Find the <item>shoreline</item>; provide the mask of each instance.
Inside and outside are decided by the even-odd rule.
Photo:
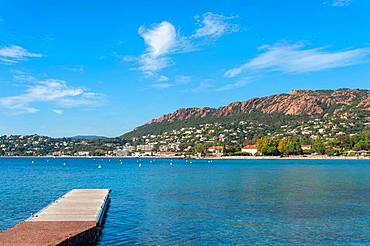
[[[288,156],[284,157],[278,156],[230,156],[214,157],[210,156],[204,157],[190,157],[190,158],[179,156],[170,156],[166,157],[154,156],[143,156],[139,157],[133,156],[0,156],[0,159],[18,159],[16,158],[23,159],[182,159],[205,160],[370,160],[370,156],[325,156],[319,155],[317,156]]]

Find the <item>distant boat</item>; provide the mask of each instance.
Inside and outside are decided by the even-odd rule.
[[[100,165],[98,165],[98,169],[101,169],[103,167]]]

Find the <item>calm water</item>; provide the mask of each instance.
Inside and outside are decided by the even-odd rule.
[[[167,160],[131,159],[123,159],[123,164],[117,159],[17,159],[0,159],[0,178],[1,182],[0,197],[0,230],[10,227],[42,208],[72,188],[112,188],[111,203],[100,245],[121,245],[125,243],[170,245],[177,244],[197,245],[234,244],[283,244],[316,245],[320,244],[341,245],[361,245],[370,244],[370,161],[310,161],[280,160],[214,161],[210,163],[205,160],[194,161],[190,164],[184,160],[173,160],[173,165]]]

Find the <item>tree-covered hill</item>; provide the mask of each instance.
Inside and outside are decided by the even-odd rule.
[[[249,133],[242,132],[240,138],[252,136],[256,134],[270,134],[283,131],[286,125],[290,128],[299,125],[303,125],[311,120],[316,119],[324,121],[338,121],[346,133],[350,133],[362,131],[368,129],[369,125],[370,101],[370,90],[350,89],[339,89],[337,90],[295,90],[288,94],[282,94],[269,96],[261,98],[253,98],[249,100],[241,102],[235,102],[223,107],[217,108],[192,108],[180,109],[173,113],[164,115],[145,124],[122,136],[125,139],[129,140],[135,137],[141,137],[147,135],[159,135],[174,130],[178,130],[184,128],[192,128],[196,129],[205,124],[219,124],[228,129],[241,122],[251,122],[255,126],[259,126],[254,129],[250,129]]]

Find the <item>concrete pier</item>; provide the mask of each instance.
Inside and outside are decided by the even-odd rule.
[[[108,208],[110,189],[74,189],[64,195],[28,219],[7,230],[0,233],[0,245],[7,245],[11,246],[18,245],[88,245],[96,239],[100,233],[100,226],[102,225],[104,216]]]

